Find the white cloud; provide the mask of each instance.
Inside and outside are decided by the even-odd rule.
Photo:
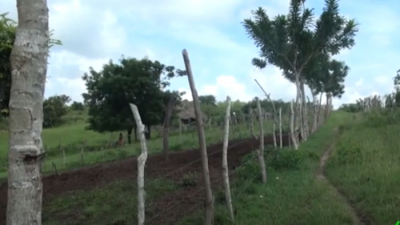
[[[363,83],[363,78],[361,78],[355,83],[356,87],[357,87],[361,86]]]
[[[86,92],[86,87],[84,82],[82,79],[78,78],[73,79],[64,77],[56,77],[55,82],[51,82],[51,88],[56,87],[57,87],[57,89],[53,91],[55,95],[60,95],[64,94],[70,96],[73,101],[78,101],[82,102],[83,100],[82,93]]]
[[[285,78],[283,76],[281,71],[276,67],[269,67],[261,70],[256,68],[252,68],[250,72],[250,76],[252,79],[253,84],[252,88],[259,97],[264,96],[263,91],[259,88],[254,79],[258,79],[257,80],[270,97],[274,99],[281,98],[287,101],[295,98],[296,94],[296,88],[294,84],[290,82]]]
[[[198,95],[214,95],[219,100],[225,100],[227,96],[230,96],[232,100],[241,100],[248,101],[254,98],[254,96],[251,96],[249,90],[247,90],[245,85],[241,84],[237,81],[235,77],[228,75],[224,75],[217,77],[215,82],[211,82],[211,84],[202,85],[198,90]],[[190,89],[184,88],[180,88],[179,91],[183,91],[187,93],[183,97],[183,99],[192,100],[192,95]]]
[[[267,13],[272,17],[278,14],[287,13],[289,0],[273,0],[266,2],[259,0],[242,1],[236,0],[198,0],[188,1],[180,0],[162,1],[116,0],[112,1],[84,0],[48,0],[50,15],[50,27],[55,30],[55,38],[62,40],[63,45],[52,48],[48,71],[49,81],[46,86],[46,96],[57,94],[68,94],[75,100],[81,100],[81,93],[85,91],[81,76],[91,67],[98,70],[110,59],[114,60],[123,55],[140,58],[147,56],[151,59],[156,59],[166,64],[182,68],[183,63],[180,51],[184,48],[188,48],[191,58],[199,94],[215,94],[218,100],[224,100],[228,94],[232,99],[249,100],[256,96],[264,97],[263,93],[254,81],[256,78],[273,99],[291,100],[296,96],[296,87],[285,79],[278,68],[270,66],[263,70],[253,68],[250,62],[252,57],[256,57],[258,50],[249,39],[245,37],[245,32],[240,23],[243,19],[251,17],[250,11],[262,6],[267,9]],[[392,90],[392,76],[398,68],[399,57],[394,46],[394,41],[399,36],[400,24],[392,21],[400,21],[393,7],[383,4],[374,4],[360,0],[339,2],[344,8],[344,14],[350,18],[356,18],[361,24],[356,46],[350,50],[343,50],[337,57],[345,61],[351,68],[346,84],[346,92],[341,100],[333,100],[335,107],[342,102],[350,102],[375,92],[383,94]],[[186,90],[185,98],[191,99],[191,94],[185,79],[173,79],[173,89]],[[16,4],[12,1],[0,1],[0,8],[10,12],[12,18],[17,19]],[[305,3],[308,7],[322,8],[320,1],[313,0]]]

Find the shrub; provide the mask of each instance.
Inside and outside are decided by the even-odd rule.
[[[268,165],[277,170],[290,169],[299,169],[300,165],[304,158],[304,153],[300,151],[286,150],[279,150],[277,154],[277,157],[273,158],[269,163],[270,164]]]
[[[185,174],[184,174],[180,183],[182,187],[183,186],[185,187],[192,186],[196,186],[198,181],[198,178],[197,173],[193,172],[189,172]]]

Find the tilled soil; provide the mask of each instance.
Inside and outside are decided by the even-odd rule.
[[[181,188],[158,199],[154,203],[155,207],[154,214],[146,216],[146,224],[166,224],[174,224],[185,216],[196,210],[198,205],[203,203],[204,195],[200,151],[197,149],[171,153],[168,161],[165,160],[164,155],[160,154],[149,155],[146,164],[145,173],[147,178],[166,178],[177,181],[181,180],[183,175],[187,173],[196,171],[200,175],[196,186],[191,187]],[[135,179],[137,172],[137,157],[133,157],[122,160],[106,163],[99,165],[80,169],[63,173],[59,175],[51,175],[43,178],[43,202],[49,201],[53,198],[71,191],[82,190],[88,190],[105,185],[114,181],[128,179]],[[228,164],[231,171],[240,165],[242,157],[255,149],[259,146],[259,141],[253,138],[241,140],[233,140],[229,142],[228,157]],[[222,143],[209,145],[207,148],[211,183],[213,187],[221,187],[222,183]],[[6,217],[7,197],[7,183],[0,184],[0,224],[5,224]],[[265,139],[265,144],[273,144],[273,137],[268,135]],[[282,139],[286,147],[288,138],[285,134]],[[157,216],[159,212],[163,216]]]

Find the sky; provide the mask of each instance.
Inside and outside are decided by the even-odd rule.
[[[278,68],[272,65],[262,70],[254,67],[251,63],[251,59],[258,56],[258,51],[253,42],[247,35],[242,24],[243,20],[251,17],[251,11],[261,6],[266,9],[269,16],[288,13],[289,0],[164,0],[102,0],[48,0],[50,30],[54,29],[54,38],[61,40],[64,45],[52,47],[49,59],[45,97],[63,94],[69,95],[74,101],[83,101],[82,94],[86,91],[82,76],[91,67],[98,71],[111,59],[116,63],[122,56],[139,58],[148,57],[152,60],[157,60],[164,64],[184,69],[182,54],[183,48],[188,51],[197,88],[199,95],[213,94],[220,101],[224,101],[228,95],[233,100],[249,101],[255,97],[265,98],[263,93],[253,79],[257,79],[271,98],[288,101],[295,98],[296,91],[295,86],[284,78]],[[350,70],[345,82],[345,93],[342,98],[332,100],[335,108],[344,103],[351,103],[360,98],[376,94],[386,94],[393,90],[392,78],[400,67],[400,12],[400,1],[388,0],[341,0],[340,5],[341,13],[348,18],[354,18],[360,24],[355,46],[349,50],[344,50],[334,58],[347,62]],[[184,99],[192,99],[187,77],[173,79],[169,89],[185,91]],[[16,0],[1,0],[0,5],[0,13],[9,12],[9,17],[17,21]],[[306,7],[314,9],[317,17],[323,9],[323,0],[306,0]]]

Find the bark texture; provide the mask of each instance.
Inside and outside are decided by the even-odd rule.
[[[9,107],[9,140],[8,163],[8,184],[7,225],[41,225],[42,194],[41,167],[44,156],[44,150],[42,144],[43,102],[47,69],[47,64],[49,44],[48,13],[47,0],[17,0],[18,18],[18,25],[13,49],[10,57],[12,82],[11,89]]]
[[[227,207],[232,221],[233,219],[234,221],[234,216],[232,202],[230,189],[229,174],[228,162],[227,155],[228,151],[229,135],[230,114],[231,108],[231,102],[230,97],[227,97],[227,106],[225,118],[224,138],[223,145],[222,163],[224,182],[225,196]]]
[[[137,158],[138,164],[137,185],[138,183],[138,225],[144,225],[145,221],[145,197],[146,193],[144,187],[144,180],[145,164],[147,160],[148,154],[145,135],[144,126],[142,123],[139,111],[136,105],[130,103],[130,107],[134,117],[138,135],[139,135],[139,139],[141,144],[141,153],[139,157]]]
[[[163,149],[166,161],[167,160],[169,159],[169,133],[170,123],[174,106],[175,106],[176,98],[175,96],[171,96],[171,97],[168,102],[167,108],[166,108],[164,121],[163,128]]]
[[[203,174],[205,189],[205,216],[204,225],[212,225],[214,217],[214,200],[211,187],[209,171],[206,145],[204,129],[204,123],[201,112],[200,105],[196,88],[191,68],[189,57],[187,51],[184,49],[182,52],[183,57],[190,87],[192,94],[197,126],[198,136],[203,170]]]
[[[260,166],[262,178],[262,182],[265,183],[267,182],[267,178],[265,162],[264,157],[264,134],[263,121],[263,117],[259,99],[257,97],[257,104],[258,112],[260,127],[260,147],[257,151],[258,155],[258,158]]]
[[[293,101],[291,101],[290,110],[291,108],[290,121],[290,131],[291,135],[290,135],[293,146],[296,151],[298,148],[298,146],[295,133],[294,126],[294,113],[295,115],[293,107]]]

